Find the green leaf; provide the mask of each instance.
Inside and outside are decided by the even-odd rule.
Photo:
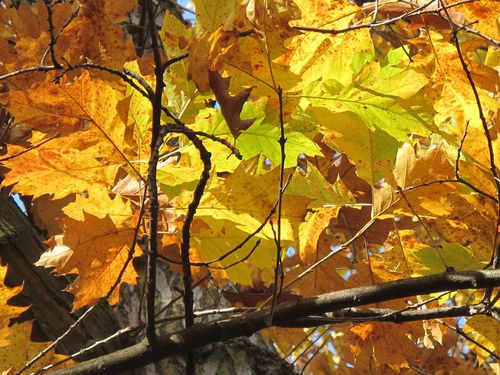
[[[398,149],[398,143],[395,139],[385,132],[381,130],[368,128],[364,122],[356,115],[349,113],[333,113],[323,108],[318,108],[314,110],[315,117],[327,128],[323,130],[324,134],[323,141],[328,145],[334,149],[345,153],[349,159],[357,168],[357,175],[364,179],[372,185],[374,185],[383,177],[385,172],[392,168]],[[330,129],[336,129],[332,132]]]
[[[339,191],[337,183],[333,185],[329,183],[317,168],[311,164],[307,164],[307,171],[303,172],[299,169],[293,176],[285,192],[285,197],[290,197],[294,196],[299,197],[306,197],[312,200],[308,205],[308,208],[312,209],[319,208],[326,206],[336,205],[340,206],[344,204],[355,203],[355,199],[353,198],[352,194]]]
[[[407,141],[410,135],[414,134],[428,136],[433,129],[432,106],[424,101],[418,91],[426,85],[428,81],[425,76],[410,69],[402,70],[394,75],[386,69],[392,69],[391,65],[382,67],[376,62],[367,63],[354,77],[351,84],[339,91],[339,85],[332,85],[331,80],[315,82],[307,87],[304,92],[302,104],[325,108],[334,113],[341,113],[346,112],[361,119],[371,131],[378,129],[385,132],[401,142]]]
[[[474,256],[472,250],[469,248],[456,243],[450,243],[442,242],[440,248],[428,247],[414,252],[410,255],[419,265],[412,276],[419,276],[430,275],[445,271],[447,267],[451,267],[457,271],[480,269],[484,267],[485,263],[477,260]]]
[[[245,160],[249,159],[257,155],[263,155],[269,159],[275,166],[281,164],[281,149],[278,141],[281,135],[279,123],[279,118],[276,113],[267,113],[263,110],[270,110],[266,107],[267,101],[260,101],[254,104],[250,103],[246,103],[242,112],[242,118],[254,118],[256,119],[252,126],[241,133],[237,140],[236,145],[242,154]],[[301,122],[291,122],[285,124],[285,152],[286,156],[285,163],[285,168],[297,166],[297,157],[302,154],[310,156],[321,155],[320,149],[303,131],[295,131],[301,129]]]

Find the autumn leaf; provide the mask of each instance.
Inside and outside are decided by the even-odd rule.
[[[62,198],[72,193],[83,192],[95,183],[109,186],[115,178],[119,165],[104,165],[99,161],[95,159],[96,152],[101,153],[99,149],[109,153],[110,148],[103,148],[95,142],[96,133],[86,132],[80,132],[71,138],[61,137],[47,143],[31,152],[26,152],[17,157],[3,163],[5,167],[11,168],[12,172],[8,174],[4,182],[5,186],[16,182],[16,188],[18,192],[36,197],[46,194],[55,194],[56,199]],[[17,168],[21,165],[26,168]]]
[[[89,0],[80,1],[81,10],[77,18],[64,30],[60,44],[67,45],[72,40],[78,39],[80,43],[69,48],[64,54],[65,59],[73,64],[84,62],[82,56],[91,61],[108,65],[114,68],[121,69],[124,63],[134,59],[134,52],[132,43],[130,39],[124,39],[122,30],[117,24],[127,19],[127,13],[133,10],[137,5],[137,0],[126,0],[119,3],[100,0],[97,1]]]
[[[15,218],[33,223],[48,246],[35,265],[51,268],[56,276],[69,275],[65,290],[73,296],[72,313],[103,300],[116,306],[123,283],[136,286],[141,265],[149,265],[144,281],[147,298],[139,310],[148,316],[146,337],[151,338],[151,318],[168,294],[173,316],[186,317],[184,325],[168,318],[158,338],[174,330],[182,339],[193,319],[202,327],[223,315],[224,323],[258,319],[264,316],[271,322],[264,334],[298,371],[322,374],[393,374],[411,372],[473,374],[500,369],[490,352],[498,352],[498,326],[482,307],[485,289],[451,289],[445,293],[397,294],[370,300],[372,291],[410,281],[418,286],[423,275],[451,278],[449,272],[476,271],[494,275],[483,267],[494,262],[498,239],[498,167],[500,160],[498,1],[396,1],[300,0],[194,1],[188,6],[155,2],[82,0],[75,2],[2,2],[0,13],[0,165],[2,191],[23,199],[25,212]],[[31,341],[32,330],[47,329],[40,321],[18,323],[28,315],[16,300],[22,290],[4,281],[7,266],[12,275],[45,271],[24,263],[22,273],[11,260],[0,268],[0,361],[10,373],[20,368],[46,345]],[[334,290],[345,299],[341,307],[306,315],[301,306],[318,307]],[[241,314],[227,305],[259,306],[262,311]],[[51,352],[39,366],[61,359]],[[134,298],[126,298],[126,311],[135,311]],[[9,230],[0,245],[10,246],[13,240]],[[460,327],[471,340],[444,325]],[[132,287],[121,296],[134,296],[138,288]],[[267,318],[273,296],[277,305]],[[453,316],[468,307],[467,317]],[[161,274],[167,268],[170,288]],[[195,288],[194,303],[190,303],[190,289]],[[300,319],[286,314],[298,310]]]
[[[484,316],[476,316],[468,319],[464,328],[464,332],[472,336],[474,340],[493,352],[497,352],[498,348],[500,329],[498,322],[492,322]],[[477,347],[477,352],[479,361],[483,362],[489,357],[489,353],[480,347]]]
[[[57,245],[42,255],[37,265],[47,267],[54,267],[58,274],[78,273],[78,277],[68,288],[76,297],[73,307],[73,312],[86,305],[90,305],[106,294],[124,266],[128,256],[129,247],[132,242],[134,229],[126,224],[116,225],[107,214],[103,219],[85,212],[81,221],[67,217],[62,222],[64,234]],[[135,285],[137,275],[130,262],[124,274],[121,279],[121,283],[126,282]],[[110,297],[109,302],[115,305],[118,301],[119,288],[116,288]]]
[[[209,83],[221,108],[222,113],[232,134],[235,139],[239,136],[241,132],[249,128],[252,124],[254,120],[242,120],[240,116],[243,106],[251,93],[251,89],[246,89],[233,96],[228,91],[230,78],[224,78],[214,71],[209,71]]]

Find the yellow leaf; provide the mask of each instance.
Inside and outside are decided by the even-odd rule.
[[[114,223],[118,225],[129,219],[132,213],[129,201],[124,201],[119,194],[115,195],[114,199],[111,198],[108,190],[102,186],[96,185],[92,185],[83,193],[77,195],[75,200],[64,207],[62,211],[68,216],[79,221],[84,221],[84,212],[86,212],[101,219],[107,216],[109,216]]]
[[[30,336],[31,338],[32,322],[24,322],[24,323],[12,325],[9,330],[9,346],[0,348],[0,359],[1,369],[9,369],[7,368],[19,369],[25,365],[27,361],[31,359],[47,347],[48,343],[31,342]],[[54,349],[52,349],[29,369],[32,371],[36,370],[65,358],[66,356],[55,353]],[[62,367],[74,365],[74,361],[67,361]]]
[[[129,247],[132,243],[134,228],[124,223],[116,225],[107,214],[103,219],[84,212],[83,216],[84,220],[80,221],[70,218],[63,219],[62,224],[64,231],[64,236],[57,246],[53,248],[41,257],[39,264],[48,267],[55,267],[58,274],[78,273],[78,277],[68,288],[76,297],[73,307],[73,312],[86,305],[90,305],[106,294],[114,283],[123,267],[128,256]],[[120,283],[136,284],[137,275],[130,261],[121,279]],[[119,287],[117,287],[108,300],[110,304],[117,304],[119,295]]]
[[[434,181],[454,179],[454,170],[441,145],[430,147],[421,157],[417,158],[414,149],[408,144],[404,144],[397,153],[396,163],[392,179],[390,175],[386,176],[388,183],[380,188],[374,188],[373,216],[381,217],[392,212],[412,216],[416,213],[420,215],[440,216],[450,214],[454,207],[449,203],[449,196],[457,192],[456,184],[446,182],[426,185]],[[404,189],[412,188],[413,190],[404,193],[405,199],[396,191],[400,188]],[[411,206],[411,210],[408,206],[407,200]]]
[[[291,39],[288,46],[290,53],[289,62],[291,72],[301,76],[304,86],[317,79],[324,73],[324,67],[332,62],[337,65],[339,71],[349,71],[352,57],[362,51],[371,52],[373,48],[368,29],[362,29],[334,36],[324,33],[306,32]],[[297,0],[296,4],[301,13],[302,18],[290,21],[291,26],[299,26],[333,29],[343,29],[350,26],[359,8],[347,1],[325,0]],[[345,86],[349,85],[351,79],[347,73],[338,77]]]
[[[78,16],[62,33],[57,45],[65,45],[71,43],[71,47],[66,50],[63,57],[71,64],[75,64],[90,61],[120,70],[125,62],[135,59],[135,52],[131,38],[123,38],[123,31],[117,24],[128,20],[128,15],[137,5],[137,0],[107,1],[81,0],[79,2],[81,9]],[[73,42],[78,39],[78,43]]]
[[[301,79],[289,70],[288,65],[272,59],[273,53],[266,50],[266,46],[262,44],[256,36],[250,36],[243,38],[237,38],[235,33],[219,31],[212,35],[212,44],[209,57],[210,69],[219,71],[223,77],[231,77],[230,92],[240,92],[242,87],[253,87],[252,95],[264,95],[276,97],[276,91],[279,85],[285,91],[292,89]]]
[[[196,16],[195,28],[198,33],[208,32],[212,32],[222,26],[227,30],[233,30],[233,23],[238,12],[242,12],[243,8],[237,0],[196,0],[194,1]]]
[[[310,264],[317,260],[317,244],[319,237],[324,230],[328,227],[330,220],[336,218],[341,207],[330,207],[328,208],[322,208],[308,215],[303,223],[299,225],[299,241],[300,247],[299,252],[301,260],[306,264]]]
[[[16,185],[15,190],[20,193],[27,195],[32,195],[36,198],[46,194],[52,194],[55,199],[63,198],[72,193],[81,193],[89,189],[94,185],[112,186],[120,164],[110,164],[114,156],[114,150],[105,144],[97,143],[100,135],[91,130],[74,133],[70,136],[53,139],[30,151],[21,154],[9,160],[3,162],[4,166],[11,169],[6,175],[3,185]],[[105,162],[95,159],[100,155],[111,155],[111,160]],[[12,154],[16,154],[17,149],[13,149]]]
[[[496,0],[481,0],[481,1],[468,4],[463,4],[453,8],[454,9],[465,14],[467,23],[472,25],[470,27],[474,28],[488,36],[497,39],[500,35],[500,31],[498,27],[498,19],[500,12],[500,3]],[[459,3],[459,0],[447,2],[450,4]]]
[[[498,353],[500,340],[500,323],[496,320],[486,316],[478,315],[468,319],[466,324],[463,329],[465,333],[471,336],[476,341],[494,353]],[[471,348],[477,353],[479,362],[481,364],[490,357],[490,354],[481,348],[471,343],[469,344]]]

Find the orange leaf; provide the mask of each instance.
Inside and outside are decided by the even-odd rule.
[[[78,277],[68,288],[76,297],[73,307],[74,312],[85,305],[90,305],[106,294],[114,283],[125,264],[128,255],[129,247],[132,242],[134,227],[126,224],[116,225],[108,215],[101,219],[93,215],[83,212],[84,221],[80,221],[70,218],[63,219],[64,236],[56,240],[60,243],[42,255],[37,265],[48,267],[55,267],[58,274],[78,273]],[[137,275],[130,261],[121,279],[120,284],[125,282],[131,284],[136,284]],[[109,299],[110,305],[118,302],[119,290],[117,286]]]

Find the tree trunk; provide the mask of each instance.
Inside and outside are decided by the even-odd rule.
[[[56,277],[48,269],[34,265],[46,247],[41,237],[16,204],[4,194],[0,194],[0,257],[3,264],[7,263],[8,269],[5,284],[11,287],[24,284],[23,291],[8,302],[14,305],[31,307],[15,321],[19,322],[34,319],[32,338],[39,341],[54,340],[61,335],[76,321],[78,314],[71,314],[72,295],[63,291],[70,281],[70,277]],[[78,327],[65,339],[57,347],[58,351],[65,354],[75,352],[85,346],[114,333],[118,328],[116,321],[109,307],[101,305]],[[106,354],[124,346],[119,341],[106,345],[96,353]]]

